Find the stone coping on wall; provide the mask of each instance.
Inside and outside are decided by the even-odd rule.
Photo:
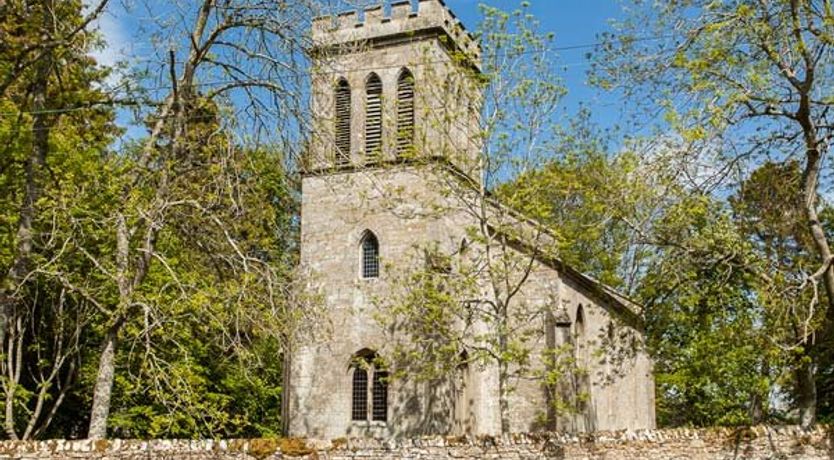
[[[321,459],[458,459],[503,458],[526,459],[543,458],[580,459],[663,459],[670,458],[701,459],[714,458],[763,459],[767,458],[804,459],[834,459],[834,426],[820,426],[807,430],[794,426],[756,426],[737,428],[630,430],[581,434],[551,433],[513,434],[498,436],[433,436],[398,439],[346,438],[323,440],[294,438],[209,440],[99,440],[0,441],[0,458],[39,459],[73,458],[80,459],[132,459],[162,458],[176,460],[275,459],[284,458]]]

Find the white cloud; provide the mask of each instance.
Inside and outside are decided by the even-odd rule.
[[[119,15],[125,12],[117,3],[110,1],[105,10],[93,24],[93,27],[99,32],[106,43],[104,48],[94,51],[92,54],[99,64],[107,66],[112,66],[125,59],[132,54],[133,43],[124,25],[120,20]],[[92,7],[98,4],[96,0],[84,0],[85,8],[85,12],[89,12]]]

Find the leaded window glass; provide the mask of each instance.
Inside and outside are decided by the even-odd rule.
[[[361,269],[363,278],[379,278],[379,244],[375,235],[371,232],[367,232],[362,241],[362,265]]]
[[[357,364],[354,369],[353,374],[352,403],[352,420],[357,421],[363,421],[367,420],[368,408],[368,372],[361,364]]]
[[[388,374],[386,371],[375,369],[373,376],[372,401],[372,419],[375,421],[387,421],[388,395]]]

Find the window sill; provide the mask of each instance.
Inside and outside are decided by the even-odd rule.
[[[352,426],[365,428],[382,427],[387,427],[387,422],[383,421],[364,421],[352,420],[351,423]]]

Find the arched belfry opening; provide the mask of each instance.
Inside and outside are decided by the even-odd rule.
[[[415,86],[414,77],[410,70],[403,68],[400,72],[397,81],[397,99],[396,103],[397,111],[396,115],[397,143],[397,155],[402,156],[410,154],[413,149],[415,116],[414,111],[414,104]]]
[[[369,158],[375,158],[381,156],[383,144],[382,107],[383,86],[382,81],[377,74],[372,72],[366,79],[365,86],[366,95],[365,132],[365,155]]]
[[[336,154],[336,165],[342,165],[350,163],[351,147],[351,89],[347,80],[342,78],[337,81],[335,88],[335,106],[334,110],[335,114],[334,138]]]

